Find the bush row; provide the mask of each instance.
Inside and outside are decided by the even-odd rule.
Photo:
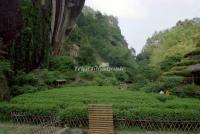
[[[147,93],[139,91],[123,91],[110,86],[105,87],[103,86],[99,87],[95,86],[91,87],[68,87],[60,89],[56,89],[34,93],[26,94],[14,98],[9,102],[1,102],[0,107],[1,119],[5,115],[9,115],[9,113],[13,111],[20,112],[26,112],[31,114],[44,115],[49,115],[56,116],[62,119],[79,117],[77,118],[86,118],[88,115],[87,105],[95,103],[100,104],[113,104],[114,117],[121,118],[139,118],[146,119],[144,118],[153,119],[161,119],[165,118],[174,119],[200,119],[200,104],[198,99],[186,98],[179,98],[175,96],[169,96],[161,95],[158,93]],[[188,90],[190,89],[188,86]]]
[[[170,120],[191,120],[195,121],[200,120],[200,112],[197,110],[178,109],[164,108],[156,108],[141,107],[143,108],[138,107],[125,109],[122,108],[122,109],[114,107],[113,110],[114,118],[118,118],[137,119],[142,119],[161,120],[165,120],[163,119]],[[59,110],[58,107],[54,106],[43,105],[33,106],[35,107],[28,105],[1,105],[0,108],[1,113],[0,116],[0,120],[8,120],[9,118],[9,113],[13,111],[21,112],[25,112],[34,115],[41,115],[45,116],[48,115],[55,116],[63,120],[71,118],[88,118],[88,113],[87,106],[78,106],[68,107],[65,109]]]

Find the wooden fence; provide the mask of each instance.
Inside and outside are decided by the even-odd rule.
[[[111,134],[115,133],[113,131],[113,116],[112,105],[103,105],[91,104],[93,105],[89,105],[89,134]]]

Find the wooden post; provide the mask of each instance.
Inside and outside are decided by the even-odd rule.
[[[92,105],[89,105],[89,134],[114,134],[113,129],[113,116],[112,105],[95,104],[90,104]]]

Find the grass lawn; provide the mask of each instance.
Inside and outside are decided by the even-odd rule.
[[[61,117],[59,118],[80,117],[87,117],[87,105],[93,103],[109,104],[113,104],[114,116],[120,118],[127,117],[125,118],[146,119],[161,119],[166,118],[174,120],[175,119],[179,119],[188,120],[186,119],[199,120],[200,118],[200,100],[197,99],[187,98],[184,99],[173,96],[168,97],[153,93],[148,93],[133,91],[125,91],[119,90],[114,87],[104,87],[93,86],[89,87],[68,87],[56,89],[29,94],[22,95],[14,98],[9,102],[4,102],[0,103],[0,120],[4,115],[4,114],[12,111],[27,112],[34,114],[49,115],[53,115]]]

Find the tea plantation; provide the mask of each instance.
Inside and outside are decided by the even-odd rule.
[[[11,111],[26,112],[33,114],[45,115],[49,115],[56,116],[62,119],[76,117],[83,118],[87,117],[87,108],[88,104],[94,103],[109,104],[113,104],[114,117],[117,118],[145,119],[152,119],[154,120],[166,118],[174,120],[200,120],[200,100],[196,99],[184,98],[180,98],[173,96],[163,96],[159,94],[152,93],[148,93],[133,91],[124,91],[120,90],[116,87],[106,87],[91,86],[87,87],[67,87],[59,89],[56,89],[29,94],[25,94],[14,98],[9,102],[4,102],[0,103],[0,119],[5,121],[7,116]]]

